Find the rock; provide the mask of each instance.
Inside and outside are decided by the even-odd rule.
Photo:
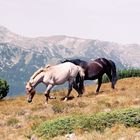
[[[64,136],[68,139],[70,139],[74,140],[75,136],[75,133],[70,133],[72,134],[67,134]]]
[[[37,136],[33,135],[32,135],[30,140],[38,140]]]

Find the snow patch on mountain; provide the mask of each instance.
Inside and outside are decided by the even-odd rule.
[[[136,44],[130,44],[126,45],[110,42],[97,40],[77,38],[76,37],[62,36],[64,35],[58,36],[44,37],[30,38],[21,36],[14,33],[10,32],[7,28],[0,26],[0,68],[1,74],[0,72],[0,77],[7,80],[10,84],[12,91],[10,89],[10,94],[14,94],[21,93],[25,90],[25,83],[29,78],[33,72],[39,68],[48,64],[52,64],[52,65],[56,64],[65,59],[70,58],[70,59],[75,58],[80,58],[88,61],[91,59],[95,59],[99,57],[104,57],[112,60],[116,63],[117,69],[122,68],[129,68],[131,67],[136,68],[140,68],[139,58],[140,54],[140,45]]]

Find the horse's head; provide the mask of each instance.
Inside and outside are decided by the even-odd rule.
[[[26,91],[27,99],[28,103],[31,103],[34,96],[36,92],[35,89],[30,82],[27,82],[26,85]]]

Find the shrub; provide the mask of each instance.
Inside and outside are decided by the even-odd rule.
[[[103,132],[104,131],[106,127],[111,127],[117,123],[123,124],[127,127],[139,127],[140,129],[140,108],[136,108],[138,109],[129,109],[117,110],[109,113],[105,112],[96,114],[97,115],[76,116],[72,116],[66,117],[44,122],[39,126],[37,128],[35,132],[41,137],[49,138],[54,137],[58,135],[62,135],[75,132],[75,130],[79,129],[83,131],[88,131],[95,130]]]
[[[52,108],[55,114],[56,113],[63,113],[64,109],[66,108],[66,104],[62,104],[61,102],[57,101],[56,100],[53,104]]]
[[[118,70],[117,73],[117,79],[121,79],[131,77],[140,77],[140,69],[127,69],[123,70]],[[104,83],[109,82],[109,79],[106,74],[104,75],[103,76],[103,80],[102,80]]]
[[[9,84],[8,86],[7,81],[3,80],[0,79],[0,99],[2,99],[7,96],[7,94],[9,91]]]
[[[13,126],[19,123],[19,120],[15,118],[10,118],[7,122],[8,127],[9,126]]]

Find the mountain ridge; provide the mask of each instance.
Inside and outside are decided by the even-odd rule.
[[[37,70],[37,68],[44,66],[49,63],[50,64],[56,64],[65,59],[69,59],[78,58],[88,61],[91,59],[95,59],[99,57],[104,57],[108,59],[112,59],[117,65],[117,69],[124,68],[140,68],[139,58],[140,54],[140,45],[136,44],[123,45],[121,44],[104,41],[88,39],[84,39],[76,37],[71,37],[64,35],[59,35],[47,37],[40,37],[30,38],[21,36],[11,32],[6,28],[0,25],[0,71],[1,69],[0,77],[7,80],[10,84],[10,95],[20,94],[24,92],[25,82],[29,79],[33,72]],[[18,78],[16,77],[18,73]]]

